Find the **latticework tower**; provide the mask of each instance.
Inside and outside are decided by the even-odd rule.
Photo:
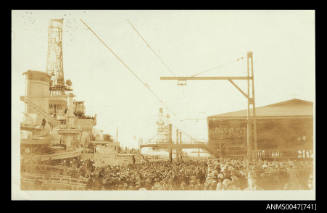
[[[48,47],[47,62],[47,66],[46,68],[47,72],[51,77],[51,81],[50,88],[51,94],[59,95],[63,95],[65,92],[66,88],[64,79],[63,62],[62,38],[63,26],[63,19],[51,19],[49,24],[48,33]]]

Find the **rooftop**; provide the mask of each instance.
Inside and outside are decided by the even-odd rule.
[[[293,116],[291,117],[304,116],[313,116],[313,102],[297,99],[293,99],[285,101],[276,103],[264,106],[258,107],[256,107],[256,113],[257,117],[288,117]],[[217,118],[235,118],[242,117],[242,118],[247,116],[247,109],[246,109],[244,110],[243,110],[231,112],[209,116],[208,119]]]

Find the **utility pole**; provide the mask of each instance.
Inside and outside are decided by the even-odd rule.
[[[169,126],[169,146],[170,144],[169,149],[169,161],[172,162],[172,147],[173,143],[172,138],[172,124],[169,124],[168,128]]]
[[[182,144],[182,132],[180,130],[179,135],[179,144]]]
[[[256,116],[255,99],[255,92],[254,81],[253,64],[253,54],[251,51],[251,54],[249,58],[251,59],[251,72],[252,82],[251,80],[252,86],[252,91],[253,107],[253,117],[252,115],[253,121],[252,120],[253,124],[253,132],[254,140],[253,138],[254,144],[254,149],[255,155],[257,152],[257,137],[256,120]]]
[[[247,75],[253,80],[248,80],[247,93],[248,91],[248,101],[247,122],[247,146],[248,160],[252,160],[256,158],[257,144],[256,124],[256,120],[255,99],[254,85],[253,66],[253,53],[248,51],[247,56]]]
[[[248,51],[247,56],[247,76],[229,76],[231,77],[225,76],[203,77],[160,77],[160,80],[176,80],[180,82],[185,82],[188,80],[228,80],[248,101],[247,124],[247,159],[251,161],[254,159],[254,152],[257,148],[256,124],[255,100],[254,86],[253,63],[253,53]],[[247,92],[245,92],[232,80],[247,80]]]
[[[182,133],[183,132],[179,131],[179,144],[182,144]],[[180,157],[179,155],[180,159],[181,161],[183,156],[182,150],[181,148],[180,151]]]
[[[179,131],[180,130],[176,129],[176,144],[179,144]],[[178,161],[180,157],[180,151],[178,148],[176,151],[176,157]]]

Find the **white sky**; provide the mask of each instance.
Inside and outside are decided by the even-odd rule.
[[[93,28],[107,43],[166,103],[178,117],[172,116],[173,123],[196,138],[207,139],[208,130],[205,118],[209,115],[222,113],[246,108],[246,99],[227,81],[189,81],[185,87],[176,86],[176,81],[160,81],[159,77],[171,75],[133,30],[126,20],[130,20],[152,47],[163,59],[177,75],[190,75],[246,55],[246,51],[253,51],[256,100],[257,106],[265,105],[294,98],[315,101],[315,68],[314,11],[309,11],[12,11],[12,49],[13,109],[17,112],[23,112],[24,104],[17,97],[25,94],[25,83],[22,73],[29,69],[45,71],[46,64],[48,23],[51,18],[64,18],[63,47],[65,79],[71,79],[77,99],[86,101],[86,110],[89,115],[97,114],[97,128],[115,136],[115,129],[119,128],[119,138],[123,146],[138,146],[133,137],[143,137],[145,140],[155,135],[157,117],[160,104],[97,39],[79,20],[81,18]],[[233,64],[203,75],[246,75],[246,61]],[[198,121],[180,121],[180,119],[202,118]],[[237,82],[245,89],[245,82]]]

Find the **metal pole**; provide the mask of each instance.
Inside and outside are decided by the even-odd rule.
[[[179,138],[179,131],[180,130],[176,129],[176,144],[179,144],[179,140],[178,142]],[[176,149],[176,157],[178,161],[179,159],[180,156],[179,155],[179,149]]]
[[[254,80],[253,63],[253,55],[252,51],[250,56],[251,60],[251,68],[252,90],[252,97],[253,103],[252,101],[253,107],[253,135],[254,151],[257,152],[257,141],[256,124],[256,116],[255,99],[255,95]]]
[[[251,102],[250,93],[250,79],[248,79],[247,82],[247,87],[248,103],[247,120],[247,160],[246,164],[247,166],[247,170],[248,188],[252,189],[251,188],[251,178],[249,170],[249,162],[251,158],[251,143],[250,145],[251,137],[251,131],[250,114],[250,100]],[[247,74],[248,78],[250,76],[249,69],[249,52],[247,55]]]
[[[248,78],[247,82],[247,86],[248,102],[247,119],[247,156],[248,162],[251,158],[251,135],[252,131],[251,124],[251,118],[250,105],[251,101],[250,90],[250,79]],[[250,52],[248,52],[247,57],[247,76],[250,77],[249,64],[249,60]]]
[[[183,76],[175,77],[177,76],[160,77],[160,80],[177,80],[181,81],[194,80],[227,80],[240,92],[246,97],[248,101],[247,122],[247,153],[246,157],[248,161],[252,161],[254,152],[252,151],[257,149],[256,123],[255,122],[256,115],[255,114],[254,90],[253,71],[253,54],[251,51],[247,53],[247,76],[218,76],[208,77],[210,76],[205,77]],[[247,94],[234,83],[233,80],[247,80]],[[222,155],[222,144],[219,144],[220,156]],[[250,62],[251,64],[251,74],[250,71]],[[251,90],[252,87],[252,92]]]
[[[195,77],[185,76],[171,77],[168,76],[164,77],[160,77],[160,80],[177,80],[181,81],[192,80],[248,80],[249,78],[250,77],[242,76],[211,76]]]
[[[255,152],[253,151],[254,145],[254,140],[256,140],[254,137],[254,131],[253,133],[254,128],[255,116],[254,93],[253,70],[253,53],[248,51],[247,56],[247,73],[249,78],[248,83],[248,118],[247,122],[248,126],[248,137],[247,135],[248,151],[247,169],[248,173],[248,188],[252,191],[254,186],[253,183],[253,179],[252,172],[249,167],[249,162],[253,160]],[[251,80],[251,84],[252,88],[250,88],[250,82]],[[251,73],[250,70],[250,62],[251,64]],[[250,90],[252,90],[251,95],[250,94]],[[252,109],[251,107],[252,104]]]
[[[169,146],[170,144],[169,149],[169,161],[172,162],[172,124],[169,124]]]
[[[182,144],[182,132],[179,132],[179,144]]]
[[[179,135],[179,144],[182,144],[182,133],[180,130]],[[180,158],[182,161],[182,149],[180,149]]]

